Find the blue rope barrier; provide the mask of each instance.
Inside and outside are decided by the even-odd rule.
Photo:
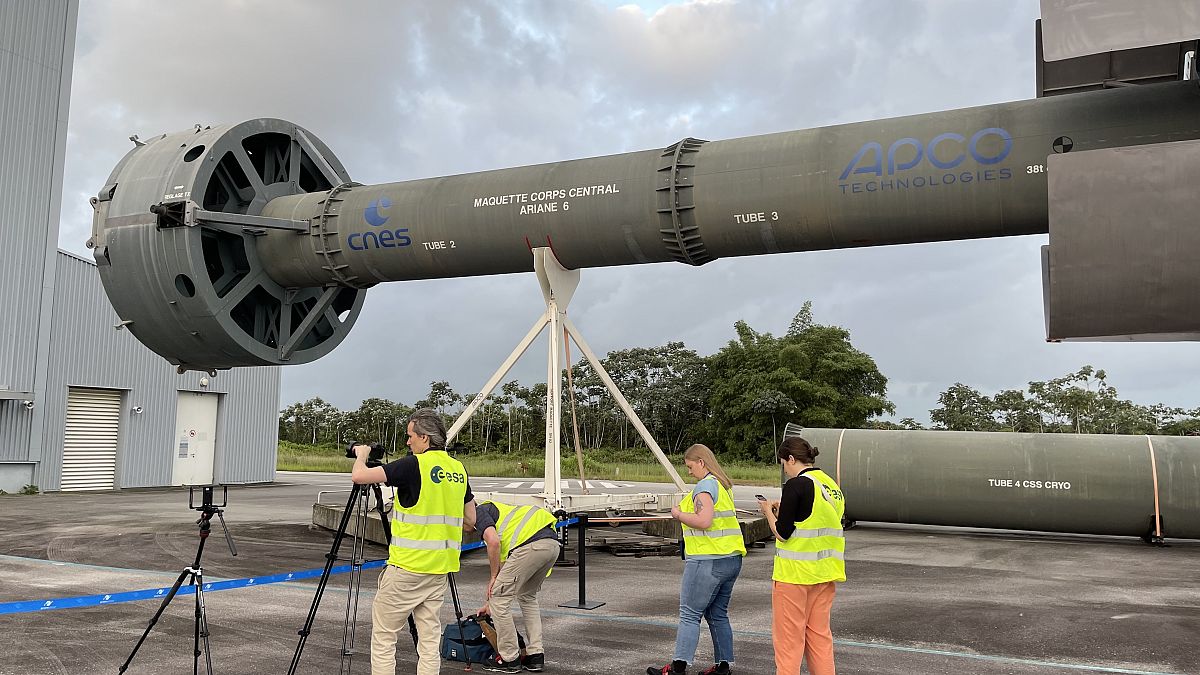
[[[50,599],[0,603],[0,615],[24,613],[63,609],[72,609],[146,600],[163,599],[170,592],[170,586],[134,591]],[[306,570],[263,576],[208,582],[203,585],[204,592],[231,590],[321,577],[324,567]],[[484,541],[462,544],[461,551],[465,552],[485,547]],[[386,559],[367,561],[361,569],[370,569],[384,567]],[[195,588],[191,584],[179,587],[176,596],[193,595]],[[331,574],[347,573],[353,569],[354,565],[342,565],[331,568]],[[578,523],[578,518],[556,523],[555,528],[565,527]]]

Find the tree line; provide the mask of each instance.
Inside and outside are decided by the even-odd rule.
[[[938,406],[929,412],[934,429],[979,431],[1054,433],[1200,435],[1200,407],[1189,409],[1161,404],[1141,405],[1120,397],[1104,370],[1085,365],[1075,372],[1044,381],[1032,381],[1023,389],[1007,389],[990,396],[962,383],[955,383],[939,395]],[[922,428],[911,419],[905,419],[898,425],[881,422],[873,423],[876,428]]]
[[[755,330],[742,320],[733,325],[737,336],[714,354],[704,357],[680,342],[612,351],[600,362],[664,452],[678,453],[699,441],[732,458],[770,460],[787,421],[814,426],[864,427],[871,419],[896,410],[886,396],[887,381],[870,356],[855,348],[846,329],[814,323],[811,302],[806,302],[782,337]],[[297,443],[342,445],[352,439],[376,441],[396,447],[404,444],[404,421],[414,408],[433,407],[452,421],[477,395],[455,392],[446,381],[434,381],[426,397],[409,405],[380,398],[367,398],[356,411],[343,411],[319,398],[293,404],[280,412],[279,438]],[[457,438],[471,451],[525,452],[544,447],[546,383],[525,386],[513,379],[489,396]],[[583,359],[571,364],[569,384],[563,383],[563,440],[571,446],[573,429],[570,411],[573,397],[582,448],[642,448],[646,446],[590,365]]]
[[[869,355],[855,348],[846,329],[814,322],[811,302],[806,302],[781,337],[755,330],[742,320],[734,324],[736,337],[715,353],[704,357],[680,342],[612,351],[600,361],[664,452],[679,453],[693,443],[703,442],[727,458],[770,461],[787,421],[813,427],[921,429],[926,427],[908,417],[898,423],[877,419],[896,410],[886,396],[887,380]],[[1175,434],[1200,433],[1200,408],[1188,410],[1160,405],[1142,406],[1120,398],[1103,371],[1086,365],[1075,373],[989,396],[959,382],[938,395],[938,407],[930,410],[931,428],[951,430],[1074,433]],[[405,443],[405,420],[415,408],[431,407],[445,415],[448,426],[477,394],[456,392],[446,381],[434,381],[425,397],[409,405],[382,398],[368,398],[355,410],[343,411],[319,398],[296,403],[280,411],[279,438],[296,443],[342,445],[351,440],[380,442],[397,449]],[[544,446],[546,383],[527,386],[511,379],[491,394],[456,439],[469,451],[537,452]],[[642,448],[646,446],[588,362],[573,363],[563,385],[563,443],[572,446],[572,401],[582,448]]]

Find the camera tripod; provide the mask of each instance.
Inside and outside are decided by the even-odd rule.
[[[346,611],[343,623],[343,637],[339,673],[349,674],[353,658],[362,569],[365,562],[365,532],[372,495],[375,501],[375,509],[379,514],[385,535],[390,534],[390,522],[383,506],[384,502],[379,484],[354,484],[337,529],[308,614],[304,626],[297,632],[300,637],[287,675],[295,675],[305,646],[315,621],[319,606],[351,519],[355,520],[352,537],[351,552],[351,564]],[[466,648],[461,607],[453,573],[449,573],[448,577],[455,614],[463,641],[464,653]],[[418,634],[414,619],[410,613],[408,620],[409,631],[415,647],[418,643]],[[369,461],[368,466],[380,466],[377,462]],[[468,659],[467,670],[471,666]]]
[[[199,675],[199,658],[202,652],[205,657],[206,671],[209,675],[213,672],[203,587],[204,583],[201,561],[206,541],[210,533],[212,516],[216,515],[221,523],[227,544],[232,555],[236,556],[237,552],[223,517],[223,509],[227,504],[227,487],[223,486],[222,503],[216,506],[213,502],[214,486],[202,486],[202,505],[194,505],[194,488],[189,486],[189,508],[201,512],[200,518],[195,522],[199,527],[198,535],[200,539],[193,564],[183,569],[128,657],[119,669],[119,673],[125,672],[153,628],[188,577],[190,576],[195,596],[195,609],[193,655],[193,675]],[[199,648],[202,639],[204,649]]]

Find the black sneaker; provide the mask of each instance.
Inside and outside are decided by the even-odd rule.
[[[523,669],[532,672],[542,672],[544,669],[544,654],[539,653],[537,654],[527,654],[521,661],[521,665]]]
[[[723,661],[718,664],[716,664],[701,672],[701,675],[730,675],[731,671],[728,662]]]
[[[483,663],[485,670],[503,673],[522,673],[522,668],[521,663],[517,661],[508,661],[504,660],[497,654],[493,654],[486,657]]]
[[[646,671],[647,675],[684,675],[686,672],[686,662],[682,661],[673,661],[672,663],[659,667],[654,666],[648,667]]]

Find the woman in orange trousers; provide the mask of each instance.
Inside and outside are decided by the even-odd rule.
[[[843,517],[844,513],[844,496],[832,478],[813,465],[819,451],[802,438],[795,437],[784,440],[776,454],[788,479],[778,502],[760,501],[760,507],[776,537],[776,550],[773,571],[773,612],[772,631],[777,675],[799,675],[802,660],[806,661],[810,675],[835,675],[835,670],[830,615],[837,582],[845,581]]]

